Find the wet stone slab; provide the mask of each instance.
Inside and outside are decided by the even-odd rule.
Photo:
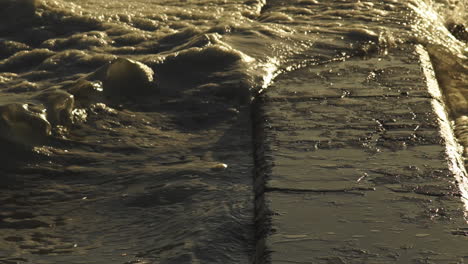
[[[257,222],[260,236],[258,263],[463,263],[468,260],[466,230],[463,204],[454,174],[449,167],[445,140],[439,129],[440,118],[434,110],[434,105],[439,105],[440,99],[434,91],[429,91],[421,60],[413,46],[392,51],[385,57],[356,58],[323,66],[311,66],[280,76],[271,88],[258,102],[257,144],[264,144],[257,148]]]

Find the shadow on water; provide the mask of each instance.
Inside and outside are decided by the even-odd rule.
[[[2,160],[17,161],[2,167],[0,231],[0,263],[84,263],[153,263],[158,260],[162,263],[247,263],[253,253],[252,196],[252,162],[249,108],[217,98],[196,98],[191,95],[179,95],[157,99],[148,97],[140,102],[125,102],[89,110],[87,122],[78,124],[61,138],[56,134],[46,145],[36,146],[34,153],[26,149],[22,151],[11,143],[7,148],[16,152],[3,155]]]

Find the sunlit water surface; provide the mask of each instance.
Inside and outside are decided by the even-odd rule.
[[[253,166],[249,102],[260,92],[265,91],[277,75],[308,65],[315,65],[375,54],[385,55],[387,49],[410,43],[421,44],[429,51],[460,143],[468,148],[468,62],[466,1],[437,0],[385,1],[258,0],[240,1],[213,0],[209,1],[99,0],[16,1],[0,0],[0,124],[1,160],[0,263],[248,263],[255,253],[254,244],[252,172]]]

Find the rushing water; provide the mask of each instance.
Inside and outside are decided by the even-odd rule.
[[[468,147],[468,43],[466,1],[444,0],[381,1],[263,0],[234,1],[162,0],[93,1],[87,0],[0,0],[0,130],[1,160],[0,263],[249,263],[254,253],[251,129],[249,103],[260,92],[265,91],[278,74],[312,64],[321,64],[378,53],[384,56],[388,48],[409,43],[423,44],[430,54],[461,144]]]

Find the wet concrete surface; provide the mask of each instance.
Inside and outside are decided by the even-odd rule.
[[[387,54],[307,67],[279,76],[274,85],[257,102],[258,111],[255,116],[256,148],[256,198],[258,236],[257,263],[461,263],[468,260],[466,247],[468,230],[464,217],[464,206],[459,184],[466,175],[456,152],[457,146],[453,145],[451,131],[442,131],[440,127],[447,127],[447,122],[437,87],[420,47],[406,46],[392,50]]]

